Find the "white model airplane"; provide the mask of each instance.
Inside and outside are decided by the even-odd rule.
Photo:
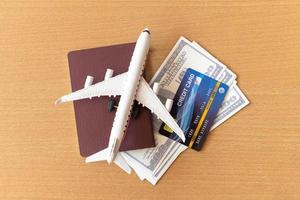
[[[166,124],[185,142],[185,135],[177,123],[169,113],[169,111],[172,106],[172,100],[167,100],[166,107],[164,106],[156,95],[159,89],[159,84],[155,83],[152,90],[142,75],[146,58],[150,47],[150,32],[148,29],[144,29],[137,40],[129,66],[128,71],[122,74],[112,77],[114,71],[108,68],[105,76],[105,80],[101,82],[92,85],[92,77],[87,77],[84,88],[64,96],[58,99],[55,104],[88,98],[103,96],[112,96],[121,95],[117,109],[112,127],[108,146],[107,148],[92,155],[86,158],[86,162],[93,162],[103,160],[107,160],[109,164],[113,161],[119,166],[129,173],[130,173],[131,169],[118,151],[125,132],[129,118],[130,118],[133,105],[136,99],[139,103],[148,108],[160,118]]]

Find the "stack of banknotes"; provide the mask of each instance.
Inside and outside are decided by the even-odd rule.
[[[237,75],[194,41],[192,42],[181,36],[154,76],[150,82],[151,86],[155,82],[161,83],[160,84],[161,89],[158,95],[163,103],[168,99],[173,99],[174,96],[180,84],[182,78],[188,68],[191,68],[199,72],[224,83],[229,86],[228,92],[227,93],[210,130],[213,130],[247,105],[249,102],[238,86],[236,79]],[[170,166],[181,153],[189,147],[159,134],[159,129],[162,123],[162,122],[154,117],[153,118],[153,126],[156,143],[156,147],[152,148],[142,149],[124,152],[121,153],[124,158],[133,169],[141,180],[148,180],[151,184],[155,185]]]

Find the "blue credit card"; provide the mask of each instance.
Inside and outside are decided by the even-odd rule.
[[[202,147],[204,143],[218,111],[228,90],[228,86],[227,85],[190,68],[188,68],[182,80],[173,100],[174,102],[170,113],[175,119],[185,134],[186,140],[184,144],[179,137],[166,125],[162,124],[159,131],[160,133],[189,147],[199,151]]]

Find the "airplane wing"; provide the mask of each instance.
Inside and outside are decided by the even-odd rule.
[[[57,100],[56,100],[55,104],[58,104],[66,102],[72,101],[89,98],[99,96],[113,96],[120,95],[122,91],[122,87],[119,87],[126,81],[127,77],[127,72],[124,73],[116,76],[103,81],[95,84],[88,87],[63,96]]]
[[[142,77],[140,81],[136,96],[136,100],[144,106],[148,108],[155,114],[167,125],[184,141],[185,141],[185,137],[184,133],[177,123],[156,95],[145,79]]]

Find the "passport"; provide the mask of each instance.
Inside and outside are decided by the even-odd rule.
[[[96,83],[104,80],[106,69],[109,68],[114,70],[113,77],[127,71],[133,52],[136,43],[128,43],[126,44],[122,44],[96,48],[72,51],[68,55],[68,59],[72,90],[73,92],[84,87],[85,79],[89,75],[94,77],[94,83]],[[86,99],[75,101],[73,102],[75,115],[79,149],[81,156],[86,157],[106,148],[108,145],[112,125],[116,109],[112,112],[108,112],[108,102],[110,101],[110,97],[102,96],[99,98]],[[132,150],[153,147],[155,146],[155,142],[152,128],[151,117],[151,113],[148,109],[142,108],[137,118],[129,120],[128,126],[120,147],[120,151]],[[115,97],[118,103],[119,97]]]
[[[227,85],[221,82],[207,76],[191,68],[188,68],[185,73],[182,79],[179,87],[174,97],[174,102],[170,112],[184,132],[186,137],[185,144],[181,140],[167,125],[163,124],[160,128],[160,133],[189,147],[198,151],[200,151],[205,141],[216,116],[221,106],[228,89]]]

